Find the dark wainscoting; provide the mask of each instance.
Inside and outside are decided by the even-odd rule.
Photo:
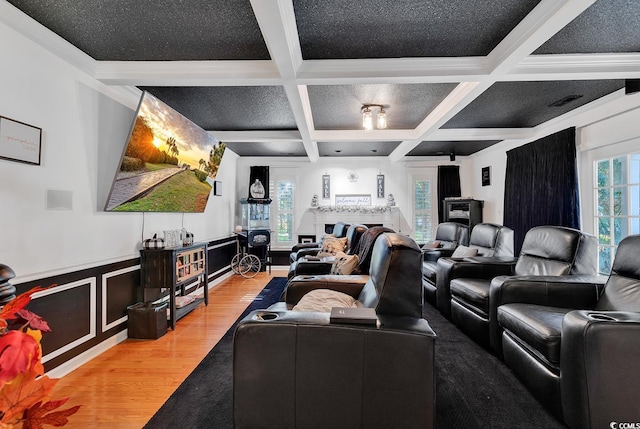
[[[127,307],[142,300],[143,295],[140,285],[140,258],[131,259],[43,278],[15,285],[18,293],[22,293],[36,286],[51,287],[45,291],[34,294],[28,308],[45,319],[51,328],[51,332],[44,334],[42,339],[43,361],[46,371],[52,370],[123,331],[127,328]],[[230,237],[208,242],[208,273],[210,282],[230,271],[230,262],[236,251],[236,237]]]

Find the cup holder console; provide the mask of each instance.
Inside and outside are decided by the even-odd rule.
[[[254,317],[255,320],[268,321],[275,320],[279,318],[279,314],[274,312],[264,311],[260,312],[257,312]]]
[[[588,316],[593,319],[597,320],[606,321],[617,321],[617,319],[608,315],[599,313],[588,313]]]

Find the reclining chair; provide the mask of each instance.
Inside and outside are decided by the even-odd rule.
[[[380,235],[387,233],[393,233],[393,230],[385,227],[375,226],[364,231],[355,250],[359,260],[357,268],[354,272],[348,275],[338,274],[308,275],[298,275],[289,279],[282,296],[289,308],[293,307],[305,294],[312,290],[320,288],[326,288],[326,284],[332,284],[332,287],[339,291],[354,297],[358,296],[364,285],[369,279],[370,266],[373,252],[374,245]]]
[[[422,280],[426,301],[435,304],[435,285],[437,260],[442,257],[449,257],[459,245],[468,245],[469,237],[469,231],[468,226],[454,222],[444,222],[437,225],[435,239],[425,244],[422,248],[423,253],[422,262]]]
[[[613,427],[612,422],[640,422],[640,403],[638,397],[640,390],[640,378],[638,374],[640,367],[640,235],[632,235],[619,242],[611,273],[603,288],[595,284],[584,283],[566,284],[562,278],[549,278],[537,285],[526,281],[509,287],[507,303],[497,308],[497,320],[504,331],[501,337],[505,363],[541,402],[550,409],[572,429],[593,429]]]
[[[508,287],[510,282],[519,280],[524,276],[556,276],[581,275],[594,276],[596,272],[596,262],[597,242],[595,237],[575,229],[557,226],[542,226],[532,228],[525,236],[520,255],[515,264],[485,263],[469,264],[465,267],[457,268],[465,274],[450,281],[451,301],[451,315],[454,323],[481,345],[490,346],[500,356],[501,346],[491,339],[499,336],[499,328],[496,322],[496,309],[500,302],[492,299],[501,296],[500,287]],[[513,272],[504,274],[505,267]],[[498,274],[507,275],[503,277]]]
[[[304,256],[291,263],[289,268],[288,277],[289,279],[298,275],[325,274],[329,274],[333,263],[333,258],[323,258],[319,260],[311,256]],[[348,229],[346,234],[347,242],[347,247],[345,253],[349,255],[355,254],[356,249],[364,232],[368,229],[367,226],[359,224],[352,224]]]
[[[233,413],[235,429],[274,428],[289,429],[353,427],[373,429],[404,428],[434,428],[435,385],[434,362],[435,334],[422,317],[422,289],[419,276],[421,253],[416,243],[406,236],[389,233],[378,237],[374,245],[369,278],[358,298],[360,305],[376,309],[377,325],[345,324],[330,322],[330,313],[287,311],[280,302],[266,310],[252,312],[237,325],[233,345]]]
[[[510,228],[500,225],[488,223],[481,223],[474,226],[467,243],[460,243],[461,246],[467,246],[474,251],[477,256],[486,257],[499,257],[512,258],[514,253],[513,248],[514,239],[513,232]],[[426,301],[442,309],[442,311],[448,318],[450,314],[450,294],[448,281],[438,282],[438,258],[427,267],[426,262],[423,262],[423,285],[425,288],[425,297]],[[447,264],[451,264],[456,263],[457,259],[448,260]],[[451,257],[453,252],[442,256],[445,257]],[[429,275],[425,276],[426,271]]]
[[[293,246],[290,255],[290,263],[294,262],[301,257],[308,255],[315,256],[319,252],[322,247],[322,241],[318,242],[310,243],[300,243]],[[334,226],[332,231],[332,235],[337,238],[341,238],[345,237],[347,232],[350,225],[346,223],[342,222],[337,222]]]

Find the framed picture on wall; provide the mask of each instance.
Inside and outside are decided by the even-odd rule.
[[[490,166],[486,166],[488,167],[483,167],[482,170],[481,176],[482,186],[489,186],[491,181]]]
[[[41,161],[41,141],[42,129],[34,126],[30,125],[5,117],[0,116],[0,158],[35,165],[40,165]]]

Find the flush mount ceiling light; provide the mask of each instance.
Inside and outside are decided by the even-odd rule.
[[[361,107],[361,109],[363,120],[363,126],[364,130],[368,132],[373,130],[373,117],[372,108],[378,108],[379,110],[376,117],[377,118],[376,125],[377,129],[386,129],[386,113],[384,110],[383,105],[377,104],[366,104]]]

